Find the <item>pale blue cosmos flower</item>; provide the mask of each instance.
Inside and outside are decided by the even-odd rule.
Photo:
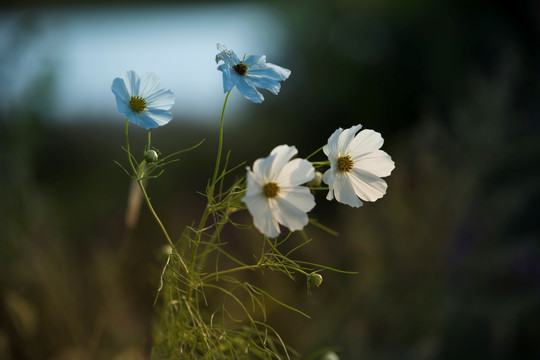
[[[217,44],[217,48],[220,53],[216,55],[216,63],[223,62],[218,68],[223,74],[223,87],[225,93],[230,92],[235,85],[245,98],[255,103],[260,103],[264,101],[264,97],[256,88],[266,89],[274,94],[278,94],[281,86],[279,82],[287,79],[292,71],[271,63],[266,63],[266,55],[248,55],[241,61],[232,50],[228,50],[224,45]]]
[[[138,74],[131,70],[126,72],[125,78],[115,78],[111,88],[116,98],[117,106],[118,111],[126,117],[129,121],[142,127],[148,130],[167,124],[172,118],[170,110],[175,101],[173,92],[168,89],[158,89],[159,79],[154,73],[146,73],[140,78]]]

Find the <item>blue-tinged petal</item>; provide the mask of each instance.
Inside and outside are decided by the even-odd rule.
[[[145,98],[148,108],[158,109],[163,110],[169,110],[175,102],[175,98],[173,92],[168,89],[160,89],[149,96]]]
[[[240,62],[240,60],[234,52],[234,51],[227,49],[224,45],[220,44],[217,44],[218,51],[220,51],[221,52],[216,55],[216,64],[220,61],[222,61],[230,67],[234,66],[235,65]]]
[[[144,98],[146,99],[148,97],[155,91],[159,84],[160,79],[159,78],[156,74],[152,72],[149,72],[144,74],[141,78],[139,91],[139,95]]]
[[[277,95],[279,92],[281,86],[279,82],[276,80],[274,80],[267,78],[256,76],[252,76],[248,74],[244,75],[246,82],[257,88],[260,88],[265,89]]]
[[[250,85],[246,82],[244,78],[240,78],[237,82],[236,85],[241,94],[246,98],[251,101],[255,103],[261,103],[265,100],[264,99],[263,95],[256,90],[256,88]]]
[[[140,80],[139,76],[135,71],[131,70],[130,70],[126,72],[126,85],[128,92],[131,96],[139,96],[140,94],[139,90],[140,88]]]
[[[112,92],[115,96],[118,111],[123,114],[131,110],[129,106],[130,95],[126,87],[125,81],[120,78],[115,78],[111,87]]]
[[[281,81],[285,80],[290,76],[291,72],[290,70],[271,63],[266,63],[266,67],[262,68],[249,69],[249,74],[269,78],[275,80]]]
[[[266,65],[266,56],[264,55],[248,55],[243,61],[244,64],[248,66],[249,69],[256,68],[265,67]]]
[[[235,71],[230,69],[226,65],[222,64],[218,68],[221,72],[222,70],[223,82],[223,88],[225,93],[230,91],[235,85],[238,80],[238,75]]]
[[[144,124],[146,125],[142,126],[148,129],[147,125],[148,126],[152,126],[150,128],[153,128],[158,126],[162,126],[168,123],[172,118],[172,114],[171,112],[167,110],[153,109],[148,109],[148,111],[143,112],[144,115],[152,121],[148,121],[148,125]]]

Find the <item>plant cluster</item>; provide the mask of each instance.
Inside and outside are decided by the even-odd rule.
[[[199,220],[186,227],[178,237],[171,237],[150,201],[145,185],[146,180],[158,178],[166,165],[177,160],[180,154],[196,148],[201,144],[164,156],[151,142],[151,129],[166,125],[172,118],[170,110],[174,103],[174,94],[169,89],[159,89],[159,78],[151,72],[141,76],[129,70],[124,77],[114,79],[112,86],[118,110],[126,119],[125,131],[128,166],[122,167],[138,185],[147,206],[168,243],[168,249],[156,298],[161,310],[156,325],[152,355],[155,359],[212,359],[291,358],[296,354],[267,322],[267,303],[272,302],[304,316],[308,315],[282,301],[263,287],[252,282],[243,273],[257,271],[275,271],[293,280],[299,275],[305,279],[307,290],[321,285],[323,278],[320,272],[324,270],[347,272],[295,258],[299,250],[312,241],[303,230],[309,224],[333,232],[307,215],[316,205],[314,192],[327,191],[326,199],[357,207],[362,206],[362,201],[374,201],[386,194],[387,184],[382,178],[388,176],[395,167],[391,157],[380,149],[383,143],[382,135],[372,130],[361,130],[361,124],[345,129],[339,128],[329,137],[326,144],[304,159],[297,157],[297,147],[284,144],[276,146],[266,157],[258,159],[230,183],[224,180],[240,170],[243,164],[229,166],[229,154],[223,156],[223,127],[226,107],[231,91],[236,87],[243,96],[256,104],[265,101],[258,88],[279,94],[281,85],[291,74],[291,70],[266,62],[265,55],[248,55],[241,59],[231,50],[218,43],[217,64],[222,73],[225,98],[221,115],[215,167],[204,191],[206,205]],[[241,231],[255,227],[261,234],[259,251],[250,262],[240,259],[228,250],[222,231],[227,225]],[[148,141],[140,160],[132,153],[128,130],[130,122],[148,130]],[[232,219],[231,214],[245,210],[253,217],[253,225],[240,223]],[[284,248],[294,232],[301,235],[298,244]],[[321,161],[311,161],[322,151],[327,158]],[[288,229],[287,234],[281,235],[282,228]]]

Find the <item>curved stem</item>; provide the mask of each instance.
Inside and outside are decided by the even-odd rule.
[[[167,231],[156,212],[153,207],[151,203],[142,181],[142,176],[138,176],[137,181],[142,192],[143,196],[150,211],[161,229],[169,244],[173,249],[175,247]],[[142,164],[141,162],[141,167],[144,167],[145,164],[144,160]]]
[[[218,148],[215,168],[211,184],[210,183],[211,189],[210,195],[213,197],[213,192],[218,175],[220,164],[223,144],[223,140],[224,116],[230,92],[229,90],[225,98],[220,120],[220,128],[219,133]]]

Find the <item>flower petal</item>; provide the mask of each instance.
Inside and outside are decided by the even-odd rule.
[[[148,72],[143,75],[140,82],[139,95],[140,96],[146,99],[148,97],[153,93],[158,86],[160,81],[158,76],[154,73],[152,72]]]
[[[313,165],[308,161],[304,159],[297,158],[290,161],[283,166],[281,166],[281,170],[279,175],[276,181],[280,187],[287,186],[295,186],[307,183],[314,178],[315,172]]]
[[[255,103],[261,103],[265,100],[264,99],[263,95],[256,90],[256,88],[246,82],[244,78],[240,78],[237,82],[236,85],[241,94],[246,98],[251,101]]]
[[[243,61],[244,64],[247,65],[250,70],[253,68],[262,68],[266,67],[266,56],[264,55],[248,55]]]
[[[263,184],[259,182],[255,175],[248,166],[247,170],[247,174],[246,176],[247,184],[246,197],[256,195],[262,194],[263,192]]]
[[[387,184],[384,180],[377,176],[373,174],[363,170],[359,169],[354,169],[349,173],[351,174],[348,178],[357,196],[366,201],[375,201],[385,195],[387,188]]]
[[[111,87],[112,91],[115,96],[118,111],[125,115],[128,113],[132,112],[132,111],[129,105],[130,97],[129,93],[126,86],[124,79],[120,78],[115,78]]]
[[[359,207],[363,204],[358,197],[349,178],[348,174],[344,173],[337,173],[334,177],[333,186],[334,194],[337,201],[351,206],[352,207]]]
[[[145,98],[148,108],[150,109],[169,110],[175,102],[175,98],[173,92],[168,89],[161,89],[156,91]]]
[[[338,156],[343,156],[350,155],[350,151],[349,150],[351,141],[352,141],[355,136],[355,135],[362,126],[363,125],[357,125],[350,128],[343,130],[343,132],[339,135],[337,147],[338,149]]]
[[[282,188],[279,193],[278,197],[283,199],[294,205],[297,208],[304,212],[308,212],[312,210],[316,205],[314,197],[308,187],[302,186],[295,186],[291,187]]]
[[[258,68],[250,69],[249,72],[250,75],[265,77],[273,80],[277,80],[281,81],[285,80],[290,76],[291,72],[290,70],[274,64],[270,63],[266,63],[264,68]]]
[[[140,87],[140,80],[139,76],[135,71],[131,70],[130,70],[126,72],[126,86],[131,98],[131,96],[138,96],[140,95],[139,91]]]
[[[381,150],[376,150],[376,151],[366,154],[362,156],[353,157],[354,168],[363,170],[371,173],[379,177],[385,177],[390,175],[392,171],[395,167],[395,164],[387,153]]]
[[[167,124],[172,118],[172,114],[169,110],[153,109],[149,109],[149,110],[142,113],[145,117],[143,124],[140,125],[146,129],[150,129]]]
[[[257,88],[260,88],[265,89],[277,95],[279,92],[281,86],[279,82],[276,80],[271,79],[263,77],[255,76],[251,76],[248,74],[245,75],[246,82]]]
[[[283,145],[279,145],[271,151],[270,155],[274,157],[271,168],[270,176],[272,181],[277,181],[282,170],[293,156],[295,156],[298,152],[295,146]]]
[[[373,131],[374,130],[365,129],[358,133],[355,138],[351,141],[349,149],[350,149],[351,155],[355,157],[372,152],[379,149],[383,144],[384,141],[380,133]]]
[[[270,204],[273,213],[278,222],[287,227],[291,231],[301,230],[307,224],[309,220],[307,214],[292,203],[279,196],[275,198],[275,201],[271,201]]]
[[[278,221],[274,218],[270,204],[270,203],[264,195],[260,194],[261,195],[245,196],[242,200],[246,205],[253,218],[255,227],[262,233],[271,238],[277,237],[280,233]]]

